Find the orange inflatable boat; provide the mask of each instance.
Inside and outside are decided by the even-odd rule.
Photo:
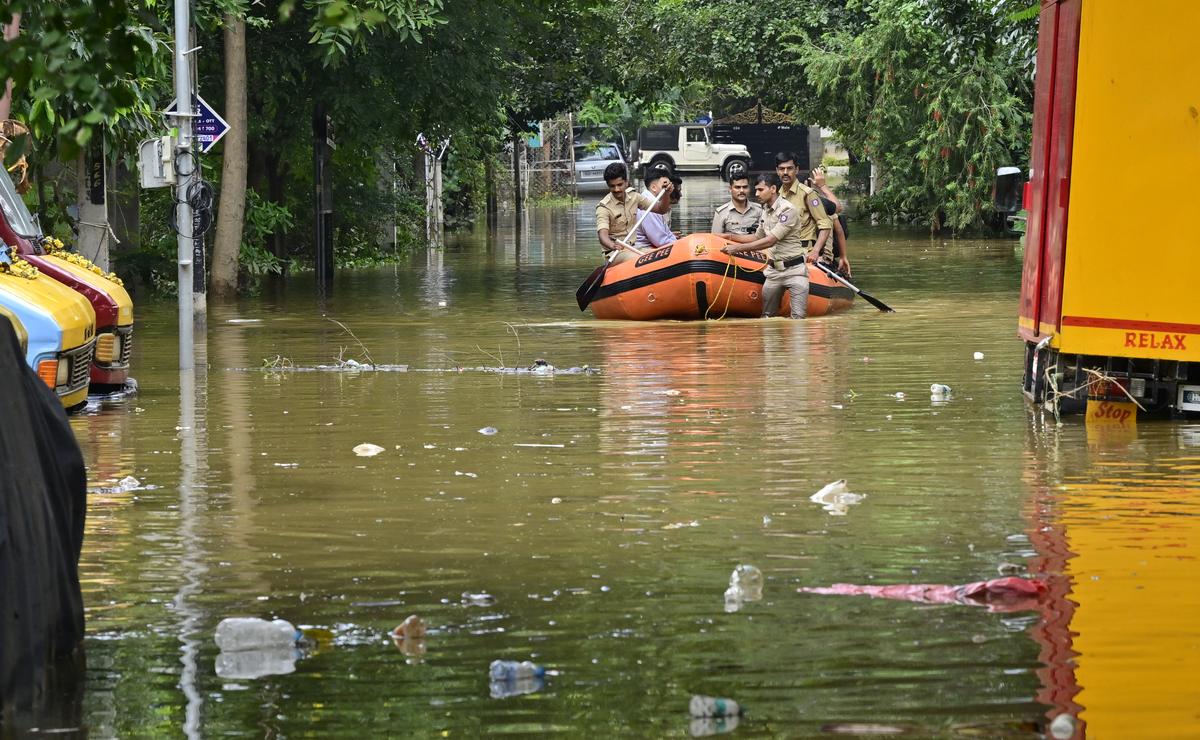
[[[685,236],[671,245],[650,251],[638,257],[609,267],[589,307],[597,319],[664,320],[714,319],[726,317],[758,318],[762,311],[763,268],[767,265],[765,255],[756,252],[727,255],[720,251],[728,242],[718,236],[706,232]],[[807,315],[812,318],[851,308],[855,293],[815,268],[809,268],[810,287]],[[788,316],[790,309],[786,292],[779,315]]]

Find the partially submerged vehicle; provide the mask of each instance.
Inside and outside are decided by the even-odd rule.
[[[41,273],[81,294],[90,303],[95,316],[96,331],[95,350],[89,377],[93,389],[100,392],[109,392],[124,387],[129,379],[129,363],[132,349],[133,311],[132,300],[119,279],[111,273],[105,273],[83,256],[67,251],[61,241],[42,234],[38,224],[19,195],[8,173],[0,171],[0,239]]]
[[[0,250],[0,305],[16,316],[27,333],[26,360],[42,381],[55,391],[64,407],[69,410],[86,404],[95,340],[95,314],[88,301],[79,293],[40,273],[5,245]]]

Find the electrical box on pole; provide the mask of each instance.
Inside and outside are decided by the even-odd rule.
[[[145,188],[156,188],[174,185],[176,176],[173,163],[174,145],[172,136],[167,135],[145,140],[139,144],[139,155],[138,164],[140,187]]]

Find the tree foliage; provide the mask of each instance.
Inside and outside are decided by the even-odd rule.
[[[861,29],[828,31],[815,43],[794,46],[798,61],[793,69],[812,81],[826,116],[820,122],[835,129],[850,151],[869,158],[882,169],[882,187],[868,207],[898,219],[926,223],[934,232],[946,225],[956,230],[979,225],[990,211],[990,191],[996,166],[1026,162],[1030,122],[1034,26],[1030,20],[1013,20],[1005,4],[967,0],[873,0],[861,4],[869,19]]]
[[[163,51],[154,32],[153,3],[141,5],[124,0],[49,2],[34,0],[11,0],[0,6],[0,23],[9,23],[18,12],[25,31],[6,44],[5,53],[0,54],[0,78],[14,82],[14,115],[27,124],[36,142],[55,143],[59,158],[72,159],[106,126],[129,130],[146,129],[158,101],[146,79],[163,73],[153,62]]]

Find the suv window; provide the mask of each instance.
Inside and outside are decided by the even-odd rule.
[[[704,130],[701,128],[689,128],[687,131],[687,141],[690,143],[702,143],[705,141]]]
[[[642,129],[640,146],[644,150],[676,150],[678,146],[678,129],[671,127],[663,127],[661,128],[654,128]]]
[[[599,145],[579,145],[575,146],[575,159],[577,162],[582,161],[605,161],[622,160],[621,156],[616,146],[609,144],[601,144]]]

